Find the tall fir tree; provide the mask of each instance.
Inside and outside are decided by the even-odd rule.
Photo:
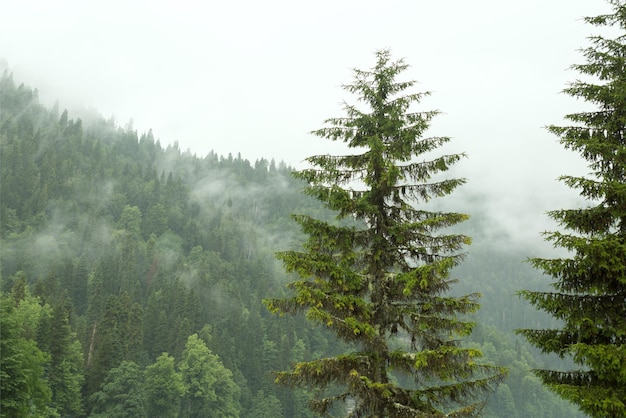
[[[589,163],[590,177],[563,176],[559,179],[569,187],[577,190],[590,204],[584,208],[554,210],[548,214],[565,230],[545,233],[546,239],[569,251],[566,257],[552,259],[536,258],[530,259],[533,265],[555,279],[553,292],[522,291],[521,295],[533,305],[562,321],[562,327],[551,329],[525,329],[518,331],[543,351],[572,359],[579,369],[566,371],[550,370],[536,370],[542,381],[562,397],[578,405],[587,414],[598,417],[626,416],[626,129],[626,3],[622,0],[608,0],[613,10],[609,14],[585,18],[586,22],[601,28],[617,29],[617,37],[594,36],[590,38],[591,46],[582,50],[587,63],[572,66],[589,81],[576,80],[563,92],[598,107],[594,110],[565,115],[570,125],[548,127],[549,131],[557,135],[564,148],[579,152]]]
[[[468,215],[417,208],[416,204],[449,194],[466,180],[434,178],[462,158],[465,154],[452,154],[433,157],[430,153],[449,141],[449,137],[423,137],[437,111],[415,112],[409,108],[430,93],[406,93],[416,82],[397,79],[409,67],[401,60],[393,62],[388,49],[376,53],[377,63],[371,70],[354,70],[354,82],[342,87],[359,98],[365,109],[345,103],[346,116],[326,120],[327,127],[312,132],[322,138],[343,142],[360,153],[342,156],[318,155],[307,158],[312,167],[295,173],[296,177],[308,183],[305,193],[316,198],[337,214],[337,222],[328,222],[305,215],[292,215],[308,238],[301,251],[286,251],[278,254],[288,272],[295,272],[301,279],[288,284],[295,294],[291,297],[268,299],[264,303],[274,314],[305,312],[309,320],[325,325],[355,350],[341,355],[297,363],[292,370],[277,373],[277,382],[292,385],[310,385],[323,391],[311,404],[313,411],[325,415],[342,406],[349,416],[370,417],[473,416],[484,403],[480,395],[494,388],[506,373],[503,368],[479,364],[480,351],[461,346],[459,338],[470,334],[474,324],[464,317],[478,309],[478,293],[455,298],[447,293],[454,281],[449,276],[450,270],[464,259],[462,249],[471,239],[463,234],[445,234],[437,232],[466,220]]]

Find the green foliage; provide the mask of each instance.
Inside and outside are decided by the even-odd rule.
[[[0,273],[3,295],[15,303],[1,319],[2,345],[0,387],[1,414],[27,416],[29,412],[9,414],[10,408],[28,408],[32,416],[90,416],[94,405],[89,396],[103,390],[104,378],[124,360],[135,362],[146,379],[143,392],[146,414],[151,415],[149,388],[148,368],[157,364],[164,375],[170,373],[173,358],[175,375],[189,336],[196,333],[211,350],[239,388],[240,416],[314,417],[307,406],[315,392],[274,385],[271,370],[286,370],[292,363],[350,353],[349,345],[337,340],[326,326],[314,327],[302,314],[278,318],[262,307],[261,299],[288,295],[283,286],[288,280],[271,255],[278,250],[297,250],[304,236],[288,216],[295,212],[334,226],[358,227],[363,224],[348,217],[340,223],[333,222],[334,213],[301,192],[304,182],[289,176],[291,170],[285,163],[260,159],[252,164],[238,155],[221,157],[212,152],[202,158],[182,151],[175,145],[164,148],[151,132],[139,135],[130,126],[120,127],[96,114],[81,113],[82,120],[57,105],[47,109],[38,102],[36,90],[14,83],[11,75],[0,76]],[[480,291],[484,296],[475,321],[496,326],[498,331],[482,332],[480,325],[469,337],[485,355],[483,362],[510,365],[509,386],[518,416],[561,418],[574,416],[575,409],[542,386],[529,370],[555,368],[564,364],[554,357],[544,358],[521,343],[519,351],[508,333],[513,327],[551,327],[558,321],[530,308],[512,294],[521,282],[543,290],[540,274],[520,262],[526,250],[491,243],[494,220],[485,217],[487,201],[481,196],[459,196],[454,199],[432,199],[429,204],[436,214],[453,214],[442,206],[464,207],[473,217],[460,225],[474,241],[466,260],[451,270],[451,276],[464,279],[450,289],[460,296]],[[419,275],[401,275],[403,294],[437,286],[424,268]],[[494,393],[484,410],[487,416],[502,416],[507,398]],[[338,309],[367,309],[367,305],[349,297],[337,299]],[[366,321],[347,320],[346,332],[370,333]],[[423,214],[422,225],[445,226],[445,217]],[[412,386],[412,378],[393,372],[392,381]],[[433,156],[440,168],[452,162]],[[367,208],[367,199],[359,199],[358,208]],[[352,257],[347,244],[341,243],[346,255]],[[456,322],[460,332],[470,328]],[[162,408],[173,416],[182,412]],[[179,392],[175,384],[169,395]],[[168,361],[159,360],[165,351]],[[346,203],[351,197],[340,193]]]
[[[125,292],[118,296],[108,296],[101,323],[94,323],[93,331],[89,341],[90,350],[88,357],[86,372],[88,390],[90,394],[99,387],[108,370],[124,361],[131,361],[136,362],[140,360],[142,337],[142,316],[141,307],[138,303],[132,302],[128,294]]]
[[[211,353],[203,341],[199,339],[198,334],[189,336],[179,364],[179,368],[185,390],[185,395],[182,401],[182,415],[186,417],[214,417],[219,418],[238,417],[240,408],[238,400],[240,389],[233,380],[231,371],[224,367],[217,356]]]
[[[145,408],[144,389],[144,382],[142,370],[137,364],[131,361],[123,361],[120,365],[109,370],[100,390],[92,395],[90,399],[94,406],[90,417],[94,418],[98,417],[119,418],[136,418],[147,417]]]
[[[53,307],[51,317],[46,322],[42,321],[41,327],[47,329],[47,341],[41,341],[39,345],[51,356],[46,368],[46,372],[52,392],[52,406],[63,416],[80,416],[82,412],[82,387],[84,382],[83,359],[82,347],[75,333],[71,329],[69,322],[69,313],[66,306],[59,303]]]
[[[37,316],[32,315],[33,299],[24,303],[24,309],[20,309],[20,303],[16,308],[16,302],[2,293],[0,300],[1,305],[0,318],[0,394],[0,417],[16,417],[39,416],[43,417],[56,416],[55,411],[48,407],[52,394],[49,386],[44,376],[44,367],[48,359],[48,354],[38,348],[35,340],[23,336],[29,332],[24,326],[33,325],[31,321],[39,321],[38,315],[42,312],[40,304],[34,303],[39,307]],[[29,311],[25,315],[24,310]],[[23,320],[28,317],[28,321]]]
[[[266,396],[263,390],[260,390],[255,396],[250,411],[249,418],[272,418],[280,415],[282,410],[282,406],[279,400],[273,395]]]
[[[195,334],[189,337],[177,368],[175,366],[176,360],[167,353],[162,353],[154,363],[143,369],[133,361],[122,361],[120,365],[109,370],[98,391],[91,395],[90,401],[93,406],[91,417],[124,417],[128,416],[139,417],[143,416],[156,417],[238,417],[240,408],[238,401],[240,390],[232,378],[232,373],[222,365],[217,356],[211,353],[202,340]]]
[[[157,358],[155,363],[147,367],[145,371],[145,384],[146,406],[147,415],[151,417],[176,418],[179,412],[181,400],[185,392],[185,387],[183,383],[181,374],[175,370],[174,362],[176,360],[165,352]]]
[[[485,326],[479,325],[472,334],[471,339],[484,354],[485,361],[496,364],[507,364],[510,373],[506,379],[490,397],[489,402],[482,411],[485,417],[512,417],[557,418],[583,417],[583,414],[575,406],[560,398],[544,386],[538,377],[534,376],[531,370],[543,364],[544,359],[534,354],[532,348],[521,342],[512,334],[499,331],[494,326]]]
[[[518,331],[543,351],[572,359],[579,369],[566,371],[543,369],[537,371],[538,377],[560,396],[575,403],[586,413],[598,417],[626,415],[626,211],[626,89],[625,66],[626,44],[623,32],[626,28],[626,5],[623,1],[611,0],[612,12],[606,15],[586,18],[587,22],[599,27],[613,27],[622,32],[617,38],[591,37],[592,46],[582,50],[587,60],[585,64],[573,65],[574,69],[596,81],[576,81],[563,91],[571,96],[584,100],[597,106],[597,110],[570,114],[565,118],[573,124],[566,126],[550,126],[548,130],[558,136],[564,147],[580,153],[589,163],[592,178],[564,176],[560,179],[569,187],[578,189],[582,197],[591,202],[587,208],[554,210],[548,214],[566,230],[546,233],[546,238],[556,246],[569,250],[568,257],[551,259],[531,258],[532,265],[556,279],[553,292],[522,291],[521,295],[533,305],[562,321],[562,326],[548,329],[523,329]]]
[[[447,293],[453,281],[449,279],[449,271],[463,260],[460,250],[471,240],[463,234],[438,234],[438,230],[466,220],[466,215],[450,212],[432,212],[415,208],[414,204],[447,195],[464,183],[464,179],[433,179],[462,158],[463,153],[433,157],[429,154],[450,140],[445,137],[424,137],[430,121],[438,112],[416,112],[409,108],[428,93],[405,93],[415,82],[396,79],[408,68],[402,61],[392,62],[388,51],[379,51],[375,68],[370,71],[354,70],[354,83],[343,86],[348,92],[356,94],[367,110],[345,103],[346,117],[327,119],[328,127],[313,132],[320,137],[344,142],[349,148],[359,150],[360,154],[341,156],[317,155],[306,159],[314,167],[294,173],[296,177],[309,183],[305,193],[319,200],[336,213],[338,222],[333,223],[305,215],[293,216],[308,238],[301,251],[287,251],[277,254],[288,272],[296,273],[302,279],[289,284],[295,296],[265,300],[266,306],[274,313],[306,312],[307,319],[326,326],[356,350],[351,353],[297,363],[292,370],[278,373],[276,381],[291,385],[310,385],[323,389],[339,386],[339,392],[327,394],[311,403],[314,411],[327,415],[338,401],[354,402],[350,413],[359,416],[443,416],[448,413],[464,416],[472,415],[480,409],[482,392],[493,390],[505,374],[504,369],[479,363],[480,351],[459,345],[458,338],[470,334],[473,324],[459,318],[478,309],[477,294],[455,297]],[[394,382],[396,374],[410,376],[414,383],[404,386]],[[417,157],[428,157],[433,159],[417,162]]]
[[[252,165],[240,156],[224,158],[211,153],[202,159],[171,146],[164,150],[151,134],[139,136],[130,128],[121,128],[97,115],[85,115],[85,123],[59,108],[46,109],[38,103],[36,92],[22,85],[17,87],[6,72],[0,79],[0,183],[0,273],[3,290],[22,305],[15,313],[22,329],[19,346],[29,358],[42,353],[40,378],[31,378],[31,388],[18,391],[25,400],[39,384],[42,388],[38,405],[65,415],[86,416],[92,412],[91,395],[100,391],[107,374],[124,360],[148,365],[165,351],[180,360],[189,336],[209,328],[214,337],[207,340],[240,389],[240,412],[248,411],[258,390],[279,400],[283,416],[302,416],[307,394],[292,394],[274,387],[269,370],[288,366],[297,343],[306,340],[311,349],[332,348],[327,338],[301,320],[291,321],[287,328],[292,335],[287,339],[277,320],[262,313],[261,298],[269,295],[285,280],[275,272],[272,254],[278,243],[294,242],[298,234],[288,223],[288,214],[296,207],[312,213],[321,208],[299,193],[301,183],[289,177],[289,166],[261,160]],[[10,402],[12,385],[19,385],[19,373],[3,380],[2,398]],[[37,298],[24,296],[29,285]]]

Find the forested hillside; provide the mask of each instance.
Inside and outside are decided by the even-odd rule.
[[[206,417],[309,417],[308,392],[275,386],[271,371],[287,369],[293,361],[313,358],[341,349],[324,329],[313,327],[302,317],[273,317],[264,308],[260,300],[282,294],[289,279],[276,263],[273,253],[297,246],[303,239],[289,215],[296,212],[329,217],[319,204],[300,193],[303,185],[290,176],[291,167],[273,160],[248,161],[239,156],[197,156],[171,145],[164,148],[151,132],[138,134],[131,126],[122,127],[95,114],[80,120],[58,106],[48,109],[39,103],[36,90],[15,83],[6,72],[0,81],[0,215],[2,312],[1,317],[1,417],[128,417],[157,416]],[[474,216],[462,232],[475,238],[466,261],[451,274],[460,281],[455,291],[483,293],[482,308],[473,319],[479,323],[470,343],[479,345],[490,362],[509,367],[511,375],[490,398],[484,417],[562,417],[583,416],[545,388],[529,370],[552,360],[540,355],[512,332],[515,328],[546,325],[551,321],[519,300],[514,292],[522,288],[543,288],[547,281],[524,262],[527,250],[491,245],[488,236],[498,226],[481,216],[480,197],[453,201],[454,209]]]

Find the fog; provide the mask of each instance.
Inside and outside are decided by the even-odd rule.
[[[182,149],[203,157],[212,150],[219,155],[238,154],[251,161],[264,157],[299,167],[308,155],[337,151],[337,146],[313,137],[309,132],[322,126],[324,118],[342,116],[341,101],[352,99],[339,85],[351,82],[351,68],[371,68],[375,50],[390,47],[395,58],[404,58],[411,67],[406,75],[419,81],[418,89],[433,93],[422,102],[423,110],[441,109],[429,133],[453,137],[446,150],[469,154],[452,173],[469,179],[463,193],[481,193],[489,203],[484,209],[521,241],[540,242],[539,232],[549,225],[544,214],[547,210],[580,204],[575,194],[555,179],[562,174],[586,174],[586,164],[577,156],[563,149],[543,126],[562,123],[564,115],[583,109],[584,104],[558,93],[579,75],[567,68],[584,60],[578,50],[588,45],[587,38],[598,30],[585,24],[580,17],[609,11],[606,1],[565,0],[513,2],[452,0],[433,2],[398,0],[383,5],[370,1],[295,3],[282,0],[218,2],[170,1],[60,1],[26,0],[4,3],[0,17],[0,64],[13,72],[15,81],[38,89],[41,101],[51,106],[56,100],[75,117],[91,108],[125,126],[130,120],[140,134],[151,129],[164,147],[177,141]]]

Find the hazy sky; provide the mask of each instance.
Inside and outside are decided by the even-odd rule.
[[[0,57],[5,59],[17,82],[38,88],[41,101],[49,105],[58,99],[62,108],[92,107],[124,126],[132,117],[139,134],[151,128],[164,146],[177,140],[182,148],[204,157],[211,149],[221,155],[240,153],[253,162],[261,156],[297,166],[308,155],[336,151],[336,147],[307,133],[322,126],[324,118],[342,116],[341,100],[352,98],[338,86],[351,81],[351,68],[369,69],[375,62],[374,51],[390,47],[395,58],[404,58],[411,67],[406,76],[420,82],[418,88],[434,94],[423,101],[423,110],[439,109],[444,113],[435,120],[430,133],[454,137],[450,149],[469,153],[469,159],[458,165],[458,173],[469,178],[471,187],[497,191],[503,218],[524,212],[525,202],[535,203],[542,211],[557,208],[570,193],[554,179],[561,174],[587,173],[579,157],[564,150],[542,126],[562,123],[562,115],[579,110],[584,105],[559,92],[579,75],[567,67],[584,61],[577,49],[588,46],[587,37],[598,32],[580,18],[609,11],[604,0],[452,0],[328,1],[302,2],[281,0],[199,1],[184,0],[156,1],[2,0],[0,10]]]

